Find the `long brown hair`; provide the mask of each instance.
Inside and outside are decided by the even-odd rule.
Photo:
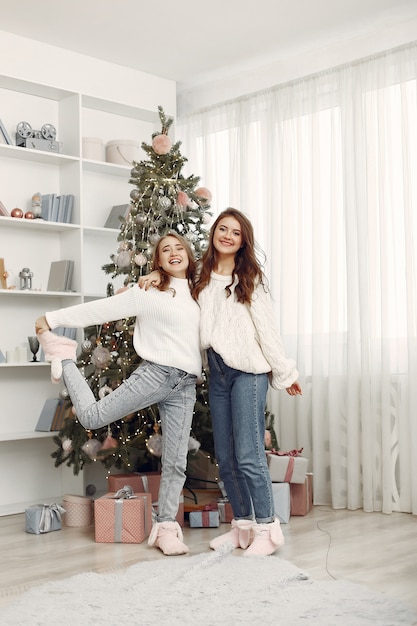
[[[229,207],[220,214],[212,226],[210,232],[209,241],[207,249],[203,256],[201,263],[201,271],[199,275],[198,281],[192,293],[194,298],[197,299],[199,294],[210,283],[210,275],[217,263],[217,252],[213,244],[213,239],[215,231],[220,221],[226,217],[232,217],[238,221],[240,226],[242,241],[242,245],[235,255],[234,266],[231,283],[226,288],[228,298],[231,294],[231,288],[237,276],[238,282],[235,288],[235,292],[238,302],[250,304],[257,283],[263,283],[263,273],[255,253],[256,248],[252,224],[246,216],[236,209]]]
[[[161,266],[159,256],[160,247],[165,238],[169,236],[176,238],[184,248],[187,254],[189,260],[189,264],[186,272],[186,276],[191,293],[195,285],[196,273],[196,265],[193,252],[188,242],[180,235],[175,231],[167,231],[162,235],[154,249],[151,261],[151,268],[160,271],[161,281],[157,289],[163,291],[170,289],[170,281],[172,276],[165,271]]]

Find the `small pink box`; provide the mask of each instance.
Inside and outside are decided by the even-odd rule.
[[[307,473],[304,484],[290,484],[290,499],[291,515],[298,516],[304,516],[313,508],[313,473]]]
[[[102,543],[142,543],[150,533],[152,522],[152,505],[151,494],[147,493],[135,493],[133,498],[115,498],[113,493],[109,493],[95,500],[94,504],[95,520],[95,541]]]

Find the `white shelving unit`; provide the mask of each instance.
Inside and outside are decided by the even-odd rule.
[[[135,139],[148,141],[155,130],[159,130],[158,113],[134,106],[0,75],[0,118],[14,141],[14,130],[19,122],[28,121],[33,129],[39,129],[45,124],[53,124],[57,130],[57,139],[63,146],[61,154],[8,145],[0,144],[0,199],[9,212],[16,206],[25,212],[31,209],[31,198],[34,193],[74,194],[75,199],[71,224],[5,217],[0,217],[0,255],[9,274],[8,286],[15,284],[17,289],[0,289],[0,348],[4,355],[19,345],[27,344],[27,337],[34,334],[34,321],[44,312],[106,295],[106,286],[110,279],[101,268],[117,248],[117,230],[105,229],[104,224],[113,205],[129,203],[130,187],[128,183],[131,166],[88,160],[82,157],[82,137],[101,137],[105,143],[113,139]],[[28,363],[0,363],[0,474],[2,478],[2,497],[0,503],[0,515],[22,512],[31,503],[56,501],[66,492],[83,493],[83,477],[74,477],[72,470],[64,465],[56,469],[51,455],[55,448],[51,440],[54,433],[39,433],[34,430],[45,399],[59,396],[61,387],[51,383],[49,366],[42,363],[30,363],[31,355],[28,349]],[[66,259],[74,261],[73,292],[46,292],[51,261]],[[33,272],[32,291],[20,290],[19,273],[26,266]]]

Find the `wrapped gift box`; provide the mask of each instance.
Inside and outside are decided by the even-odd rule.
[[[217,503],[209,503],[203,510],[197,511],[193,511],[189,513],[189,521],[190,527],[219,527],[220,523],[219,512],[217,508]]]
[[[283,482],[281,483],[272,483],[272,489],[275,509],[275,513],[280,522],[285,524],[289,522],[290,516],[290,487],[289,483]]]
[[[63,504],[65,511],[63,518],[63,522],[64,526],[73,527],[80,527],[89,526],[93,520],[93,501],[90,497],[68,494],[63,495]]]
[[[115,493],[109,493],[95,500],[94,506],[95,520],[95,541],[102,543],[141,543],[148,537],[151,529],[152,521],[152,502],[150,493],[134,493],[132,497],[115,497]]]
[[[230,502],[225,498],[223,499],[218,499],[217,503],[219,514],[220,523],[230,523],[234,517],[232,508]]]
[[[47,505],[39,504],[28,507],[25,511],[25,531],[29,533],[38,534],[42,534],[53,531],[60,530],[62,527],[62,513],[64,513],[64,509],[60,506],[54,503],[55,504]]]
[[[158,500],[158,495],[161,476],[160,472],[148,472],[142,473],[132,472],[134,473],[116,474],[108,475],[108,482],[109,492],[116,492],[121,489],[126,485],[132,486],[134,493],[151,493],[152,501],[155,502]]]
[[[308,459],[301,456],[296,456],[289,453],[288,455],[283,453],[278,454],[271,452],[267,452],[267,458],[268,466],[271,479],[272,482],[284,482],[302,484],[305,482],[306,475],[308,467]]]
[[[290,484],[290,508],[291,515],[298,516],[304,516],[313,508],[313,473],[307,473],[304,484]]]

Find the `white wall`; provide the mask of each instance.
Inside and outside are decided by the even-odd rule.
[[[288,50],[280,58],[267,63],[261,67],[249,66],[225,70],[220,77],[207,78],[199,83],[177,86],[177,112],[179,117],[197,110],[294,80],[346,63],[372,55],[417,40],[417,1],[408,6],[407,14],[399,9],[398,15],[392,15],[390,20],[378,20],[353,32],[346,32],[325,42],[317,43],[316,47],[304,51]]]
[[[158,104],[162,106],[167,114],[176,116],[176,82],[146,73],[103,61],[5,32],[0,30],[0,73],[33,82],[48,85],[97,97],[116,101],[151,110],[157,111]]]

